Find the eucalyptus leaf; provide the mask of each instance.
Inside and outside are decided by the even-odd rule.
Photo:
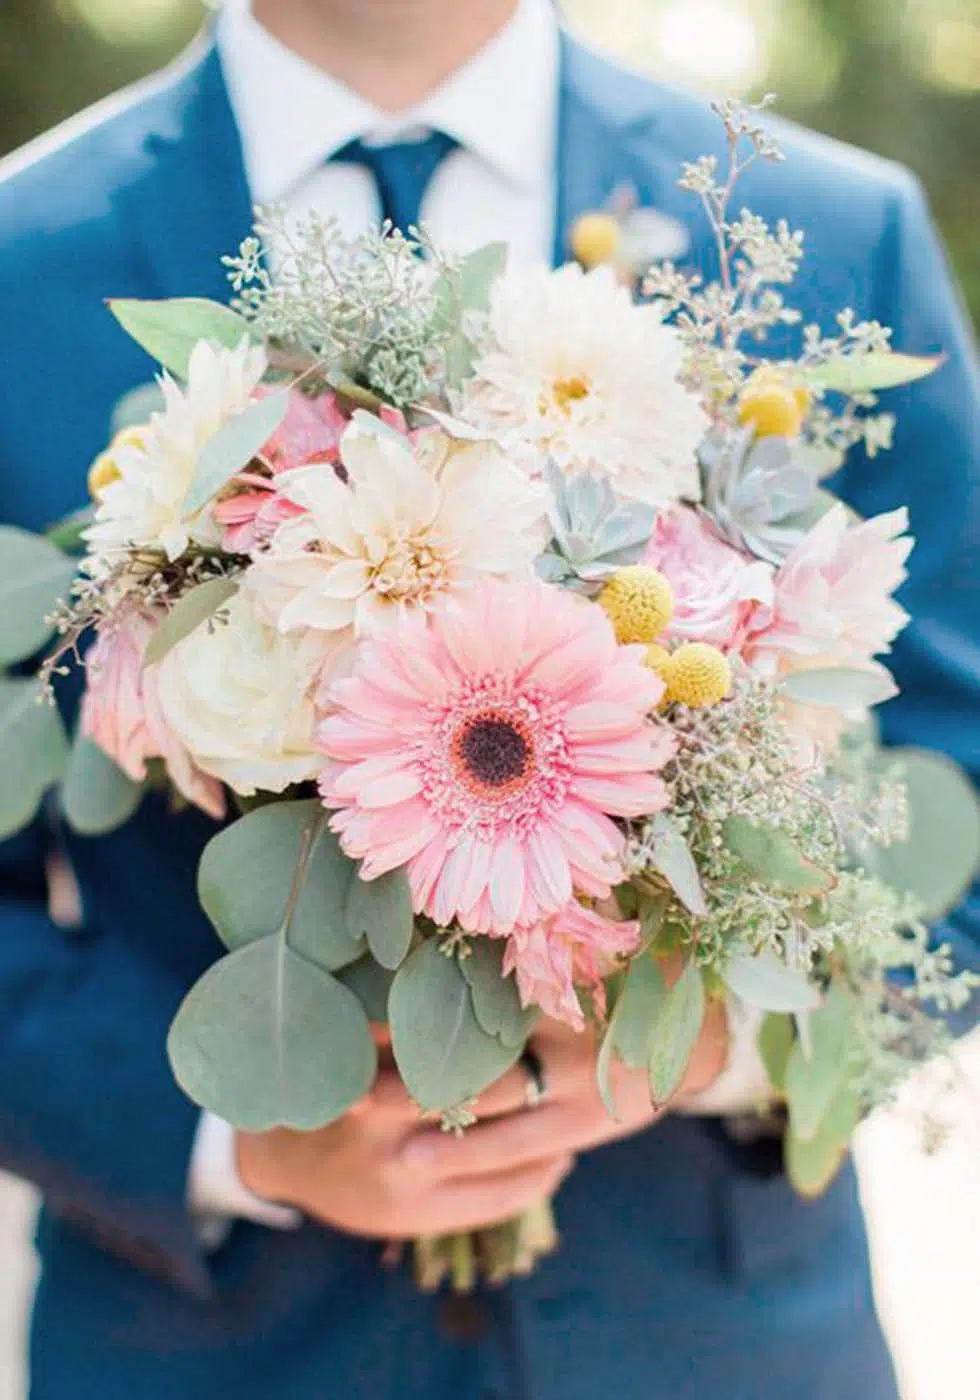
[[[183,594],[172,607],[151,636],[144,658],[144,666],[158,663],[178,643],[186,638],[199,626],[214,615],[238,590],[238,580],[234,578],[218,577],[204,581]]]
[[[469,944],[469,954],[460,960],[460,967],[470,988],[474,1011],[481,1026],[487,1034],[497,1036],[507,1047],[523,1047],[541,1015],[537,1007],[522,1008],[515,977],[503,973],[503,958],[506,945],[505,940],[482,937],[473,937]]]
[[[338,1118],[367,1093],[376,1074],[377,1054],[366,1015],[354,993],[326,972],[305,960],[278,936],[251,942],[218,960],[191,989],[178,1011],[168,1038],[168,1052],[176,1080],[195,1103],[241,1129],[260,1132],[279,1125],[310,1131]]]
[[[692,961],[688,961],[680,977],[664,998],[659,1015],[652,1026],[649,1047],[648,1071],[652,1098],[655,1105],[665,1104],[679,1087],[682,1081],[703,1023],[706,1007],[706,998],[701,972]]]
[[[2,677],[0,681],[0,770],[4,776],[0,788],[0,839],[10,836],[28,824],[34,816],[46,791],[62,778],[68,758],[68,744],[57,708],[42,697],[37,679]]]
[[[145,350],[165,368],[182,379],[186,379],[191,352],[200,340],[215,342],[227,349],[235,349],[244,339],[255,340],[254,331],[246,320],[226,306],[206,299],[192,298],[178,298],[162,300],[111,299],[107,305],[123,329]]]
[[[790,1127],[785,1140],[784,1152],[786,1169],[792,1185],[803,1197],[812,1198],[822,1193],[839,1170],[847,1151],[850,1140],[859,1118],[859,1103],[851,1086],[843,1086],[833,1099],[816,1133],[809,1140],[799,1137]]]
[[[77,554],[83,552],[85,545],[84,533],[94,522],[95,508],[92,504],[73,512],[55,522],[45,530],[45,538],[65,554]]]
[[[154,380],[137,386],[124,395],[117,402],[113,410],[110,423],[110,433],[113,437],[118,433],[128,428],[139,427],[147,423],[154,413],[162,412],[165,408],[165,399],[160,384]]]
[[[61,792],[61,805],[67,823],[75,831],[85,835],[103,835],[121,826],[134,814],[142,799],[144,788],[142,784],[133,780],[89,737],[79,732],[74,739]]]
[[[788,966],[768,949],[755,954],[737,954],[730,958],[723,975],[726,985],[746,1003],[766,1011],[791,1013],[817,1008],[821,1002],[820,992],[801,969]]]
[[[930,375],[943,364],[945,356],[922,356],[893,352],[872,352],[836,356],[807,372],[810,382],[824,389],[850,395],[883,390],[912,382]]]
[[[758,825],[743,817],[732,816],[725,821],[723,834],[726,848],[737,857],[750,874],[775,887],[803,894],[819,895],[832,889],[837,880],[834,874],[819,867],[804,857],[790,837],[778,828]]]
[[[891,888],[913,895],[929,922],[939,920],[957,906],[980,869],[980,805],[969,778],[949,759],[940,753],[914,748],[889,749],[885,756],[890,767],[897,762],[907,789],[909,813],[909,839],[875,851],[875,871]]]
[[[388,998],[394,975],[390,970],[380,965],[369,953],[336,972],[337,979],[356,995],[370,1022],[385,1025],[388,1019]]]
[[[190,518],[213,498],[217,492],[250,463],[281,425],[288,407],[288,390],[281,390],[252,401],[247,408],[230,418],[207,442],[198,457],[183,505],[184,518]]]
[[[708,910],[697,866],[688,843],[672,818],[662,811],[654,816],[651,826],[654,864],[688,910],[697,917],[704,917]]]
[[[786,1064],[785,1089],[793,1135],[804,1141],[813,1141],[832,1103],[849,1082],[851,1073],[850,1056],[854,1010],[850,997],[839,985],[835,984],[828,989],[821,1008],[809,1013],[808,1045],[798,1039],[791,1050]]]
[[[365,938],[374,957],[384,967],[394,971],[408,954],[414,927],[414,919],[411,894],[405,870],[397,869],[366,882],[356,872],[348,882],[345,910],[345,922],[349,937],[356,944]]]
[[[800,671],[787,677],[781,684],[781,689],[792,700],[798,703],[846,711],[867,708],[887,701],[898,693],[898,688],[891,676],[882,666],[872,669],[835,667]]]
[[[785,1078],[788,1059],[796,1039],[793,1018],[787,1014],[769,1013],[764,1017],[757,1036],[757,1046],[770,1083],[775,1091],[782,1093],[785,1089]]]
[[[12,526],[0,525],[0,665],[7,665],[27,659],[39,651],[53,631],[46,619],[60,598],[67,598],[77,567],[50,539]]]
[[[487,1034],[476,1017],[468,983],[454,955],[444,955],[435,939],[429,939],[416,948],[398,970],[390,991],[388,1006],[394,1058],[408,1091],[425,1111],[444,1111],[472,1099],[502,1075],[519,1058],[520,1046],[505,1046],[498,1037]]]
[[[650,1059],[653,1030],[662,1012],[669,993],[660,963],[649,951],[636,956],[628,968],[620,997],[616,1005],[615,1050],[629,1067],[636,1070],[647,1068]]]
[[[465,257],[456,272],[458,295],[463,310],[486,311],[489,305],[492,285],[506,268],[508,251],[506,242],[498,241],[480,247]]]
[[[227,947],[234,949],[276,932],[283,925],[305,839],[310,841],[306,870],[289,926],[290,946],[320,967],[331,972],[356,960],[364,951],[363,941],[351,939],[345,917],[348,884],[355,876],[355,866],[341,851],[336,838],[327,827],[325,814],[319,803],[312,799],[269,803],[251,811],[213,837],[204,850],[198,870],[198,893],[201,905]]]

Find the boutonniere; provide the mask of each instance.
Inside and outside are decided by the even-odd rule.
[[[612,194],[604,207],[584,212],[572,224],[569,237],[570,253],[586,270],[603,265],[611,266],[621,281],[628,285],[636,284],[652,263],[668,260],[675,261],[684,255],[690,247],[691,237],[688,229],[682,222],[657,209],[641,204],[635,188],[630,185],[620,185]]]

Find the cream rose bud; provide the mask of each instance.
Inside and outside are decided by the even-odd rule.
[[[280,792],[293,783],[313,778],[324,765],[312,746],[313,706],[310,696],[320,661],[308,642],[282,634],[256,617],[249,595],[239,591],[225,607],[226,622],[200,626],[170,651],[154,669],[158,702],[164,723],[188,750],[201,770],[225,782],[236,792],[247,797],[260,790]]]

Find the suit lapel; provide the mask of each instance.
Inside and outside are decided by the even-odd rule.
[[[199,295],[227,301],[228,283],[220,257],[236,251],[241,240],[251,232],[253,216],[239,133],[233,116],[216,46],[210,41],[186,58],[172,83],[156,96],[153,125],[144,143],[148,159],[146,177],[126,192],[124,209],[144,258],[148,295],[158,297]]]

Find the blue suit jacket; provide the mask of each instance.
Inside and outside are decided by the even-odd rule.
[[[165,1031],[184,990],[220,951],[194,896],[195,862],[213,827],[196,812],[171,819],[151,797],[131,824],[106,839],[66,839],[84,900],[84,928],[66,933],[45,916],[44,824],[0,848],[0,1163],[38,1182],[48,1202],[39,1233],[43,1270],[32,1338],[35,1400],[217,1400],[396,1397],[400,1400],[589,1400],[601,1391],[648,1400],[843,1400],[893,1397],[891,1373],[872,1313],[863,1236],[849,1171],[815,1204],[797,1200],[763,1151],[737,1148],[714,1122],[671,1117],[647,1133],[584,1157],[558,1199],[565,1245],[531,1280],[481,1299],[465,1316],[417,1293],[404,1270],[382,1271],[376,1246],[312,1225],[283,1234],[240,1223],[217,1255],[204,1256],[183,1203],[196,1112],[173,1085],[164,1054]],[[81,503],[87,462],[104,442],[112,403],[152,369],[100,304],[105,297],[225,296],[220,255],[235,248],[251,221],[240,147],[215,50],[206,47],[178,68],[72,124],[9,161],[0,186],[0,509],[6,520],[37,528]],[[980,532],[980,386],[969,335],[916,183],[898,167],[786,128],[787,165],[757,169],[746,183],[744,199],[767,216],[787,215],[806,230],[810,262],[798,292],[807,318],[826,322],[842,304],[895,325],[898,345],[950,356],[936,377],[893,396],[901,417],[897,452],[847,467],[843,492],[865,514],[909,501],[919,543],[904,601],[916,617],[893,658],[905,694],[884,715],[889,738],[941,746],[975,770],[980,768],[980,616],[975,555]],[[629,180],[643,201],[693,223],[693,257],[711,271],[711,256],[692,201],[673,187],[679,162],[718,146],[717,123],[702,103],[619,70],[566,40],[560,98],[558,257],[571,220]],[[976,897],[952,928],[964,949],[978,932]]]

